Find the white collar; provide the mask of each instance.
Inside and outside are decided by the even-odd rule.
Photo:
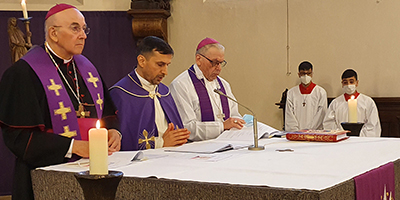
[[[64,65],[65,64],[69,62],[74,58],[72,56],[71,59],[67,60],[62,58],[57,54],[55,53],[47,42],[45,42],[45,44],[50,51],[56,56],[64,61]]]
[[[197,64],[194,64],[194,71],[196,75],[196,76],[199,80],[203,79],[207,80],[206,79],[203,73],[200,69]]]
[[[135,68],[135,72],[138,78],[141,83],[143,88],[148,91],[151,92],[153,91],[154,93],[157,87],[157,85],[154,85],[152,84],[137,73],[137,68]]]
[[[217,79],[213,80],[214,81],[209,81],[204,75],[200,68],[199,68],[197,64],[194,64],[194,69],[196,76],[199,80],[204,79],[204,82],[207,83],[207,82],[213,84],[218,87],[219,90],[219,85],[217,81]]]

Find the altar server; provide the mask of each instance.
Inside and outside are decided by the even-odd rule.
[[[50,9],[45,18],[45,44],[32,49],[5,72],[0,83],[0,122],[5,143],[17,158],[15,166],[12,199],[34,199],[30,171],[36,168],[70,161],[75,158],[89,156],[88,129],[94,127],[98,119],[102,119],[102,125],[108,129],[109,143],[109,154],[120,149],[120,137],[118,130],[119,124],[115,114],[115,109],[108,92],[96,69],[88,59],[81,55],[89,29],[81,12],[73,6],[65,4],[58,4]]]
[[[210,38],[205,38],[197,45],[195,56],[195,64],[175,78],[170,85],[171,91],[176,103],[183,122],[184,127],[191,131],[190,140],[197,141],[216,138],[221,133],[232,128],[236,128],[241,129],[245,123],[238,111],[238,107],[236,103],[223,96],[219,96],[214,90],[217,89],[234,99],[229,83],[219,76],[222,69],[227,63],[224,58],[224,46],[214,39]]]
[[[169,44],[157,37],[150,36],[143,39],[138,47],[137,65],[132,72],[123,78],[110,89],[111,96],[118,110],[117,115],[121,123],[122,141],[122,150],[138,150],[182,145],[187,142],[190,133],[183,125],[174,101],[167,86],[160,82],[168,73],[168,67],[170,64],[174,53]]]
[[[285,131],[294,131],[304,129],[310,129],[319,130],[323,128],[322,124],[324,119],[327,108],[327,95],[325,90],[321,87],[312,82],[313,72],[313,67],[311,63],[306,60],[299,65],[298,70],[298,75],[300,79],[301,83],[299,85],[292,88],[287,92],[287,97],[285,113]]]
[[[343,72],[342,77],[342,89],[344,94],[339,96],[332,101],[329,107],[323,123],[324,129],[333,129],[331,130],[339,129],[343,130],[340,122],[348,122],[348,101],[353,95],[357,102],[357,112],[358,122],[364,123],[359,136],[364,137],[380,137],[381,133],[381,127],[377,108],[374,101],[370,97],[365,95],[358,92],[357,89],[359,82],[356,71],[352,69],[348,69]]]

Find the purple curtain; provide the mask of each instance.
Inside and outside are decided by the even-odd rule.
[[[126,11],[87,11],[82,12],[91,31],[87,38],[85,48],[82,54],[84,55],[96,66],[105,82],[107,87],[110,87],[120,79],[130,72],[136,64],[136,42],[132,34],[131,18]],[[11,56],[9,50],[8,35],[7,30],[8,22],[8,18],[13,17],[17,18],[22,17],[22,11],[0,11],[0,78],[6,69],[11,66]],[[2,136],[0,139],[0,166],[2,166],[2,170],[0,170],[0,195],[6,195],[11,194],[12,176],[15,156],[5,147]],[[30,25],[30,29],[32,33],[32,43],[35,45],[42,45],[44,41],[44,17],[48,11],[29,11],[29,16],[33,18]],[[18,21],[19,28],[25,33],[25,27],[21,21]]]

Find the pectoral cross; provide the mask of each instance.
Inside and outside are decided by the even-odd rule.
[[[90,112],[89,111],[85,111],[84,108],[83,104],[81,103],[80,103],[78,108],[78,112],[77,110],[76,113],[77,117],[82,118],[88,117],[90,116]]]
[[[225,115],[224,113],[219,113],[221,114],[217,114],[217,118],[221,119],[221,121],[224,121]]]
[[[305,107],[306,103],[304,101],[303,103],[303,107]]]

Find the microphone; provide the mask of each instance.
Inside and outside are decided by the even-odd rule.
[[[254,145],[253,145],[247,148],[250,150],[264,150],[264,146],[258,146],[258,136],[257,121],[256,116],[253,111],[249,108],[240,103],[234,99],[225,94],[221,91],[217,89],[213,89],[215,90],[213,91],[219,95],[220,95],[224,96],[233,101],[239,105],[243,107],[252,113],[253,117],[253,127],[254,141]]]

